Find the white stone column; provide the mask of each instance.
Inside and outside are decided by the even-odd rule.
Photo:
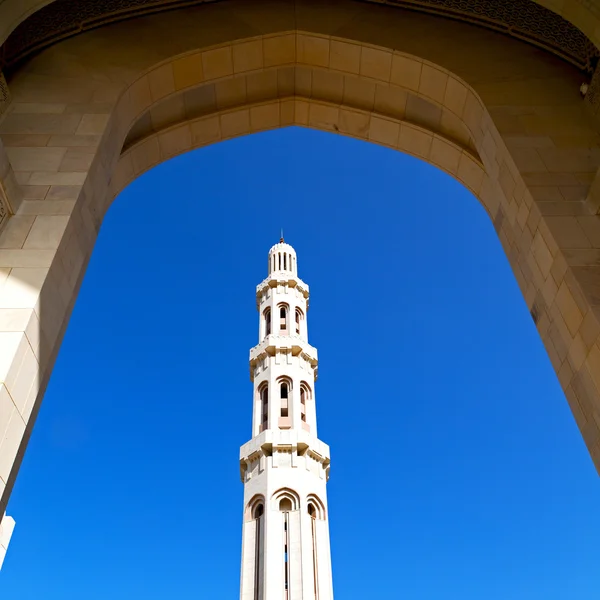
[[[240,449],[240,461],[245,501],[240,600],[316,600],[314,564],[318,563],[317,580],[318,600],[331,600],[331,569],[326,511],[320,508],[317,522],[308,514],[309,502],[316,502],[321,507],[326,506],[325,488],[329,461],[329,448],[316,437],[316,414],[314,410],[314,386],[318,358],[316,350],[308,344],[305,326],[309,292],[308,286],[298,277],[295,250],[282,241],[271,249],[268,276],[257,288],[257,307],[259,314],[259,343],[250,351],[250,370],[253,383],[253,438]],[[259,390],[263,384],[269,384],[268,428],[259,432],[262,411]],[[256,553],[256,520],[248,520],[258,503],[262,505],[261,529],[262,551]],[[292,383],[288,391],[288,419],[281,419],[281,381]],[[311,391],[306,401],[308,432],[301,418],[301,382],[305,382]],[[263,316],[265,308],[272,310],[272,335],[265,338]],[[280,304],[288,306],[286,332],[280,331]],[[295,309],[299,307],[304,316],[299,335],[295,329]],[[279,254],[287,256],[285,263],[279,268]],[[286,534],[288,540],[286,561],[285,542]]]

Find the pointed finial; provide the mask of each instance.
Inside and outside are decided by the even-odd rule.
[[[284,243],[283,228],[281,228],[281,232],[280,243]]]

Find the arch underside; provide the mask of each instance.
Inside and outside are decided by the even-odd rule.
[[[407,88],[371,84],[340,70],[336,73],[306,66],[286,65],[254,72],[237,74],[224,81],[208,83],[189,90],[171,95],[160,102],[136,121],[126,138],[122,152],[126,153],[136,145],[165,130],[185,122],[194,122],[209,115],[277,100],[295,99],[309,102],[343,106],[349,110],[368,112],[376,111],[380,116],[401,121],[436,132],[479,160],[472,136],[462,122],[447,107],[441,106]],[[345,133],[349,132],[333,125],[331,130]]]
[[[417,11],[426,12],[479,25],[526,41],[558,55],[583,70],[590,72],[594,70],[599,54],[593,36],[589,37],[589,31],[596,33],[593,28],[589,29],[589,17],[597,17],[600,13],[594,2],[588,2],[585,9],[579,4],[579,11],[551,0],[382,0],[364,0]],[[84,3],[73,0],[45,0],[34,2],[30,1],[32,8],[21,13],[13,11],[15,15],[14,30],[9,33],[0,48],[0,70],[13,67],[32,54],[63,39],[97,27],[134,17],[217,1],[213,0],[88,0]],[[586,16],[588,24],[584,26]]]
[[[581,70],[539,48],[472,25],[417,12],[343,0],[323,4],[308,2],[280,3],[229,0],[116,23],[64,40],[40,52],[16,70],[9,81],[12,101],[0,123],[0,180],[14,212],[0,236],[0,402],[11,403],[0,444],[0,515],[5,507],[105,211],[124,186],[154,165],[186,151],[236,136],[292,124],[348,135],[410,153],[446,171],[473,191],[491,218],[595,464],[600,466],[600,222],[585,201],[600,163],[597,123],[587,112],[579,94]]]

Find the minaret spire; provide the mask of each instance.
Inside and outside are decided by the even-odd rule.
[[[284,241],[282,229],[280,242],[271,248],[268,259],[268,277],[257,286],[256,298],[259,315],[259,344],[250,350],[250,374],[253,385],[253,406],[252,439],[240,448],[240,471],[244,489],[244,512],[240,600],[333,600],[326,489],[330,463],[328,446],[318,439],[315,394],[318,364],[317,350],[308,344],[307,314],[310,289],[298,276],[296,251]]]

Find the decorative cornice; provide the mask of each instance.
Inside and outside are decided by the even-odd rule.
[[[280,353],[290,353],[308,362],[314,370],[314,376],[316,381],[318,373],[318,350],[297,336],[278,336],[271,334],[259,344],[251,349],[249,361],[250,365],[250,377],[252,382],[254,379],[254,370],[258,362],[269,356],[274,356]]]
[[[4,75],[0,70],[0,117],[6,110],[10,102],[10,92]]]
[[[321,454],[309,444],[308,440],[304,439],[300,439],[292,443],[281,441],[274,441],[266,442],[256,448],[247,456],[240,456],[240,479],[245,482],[247,473],[256,461],[260,462],[262,458],[266,459],[273,456],[278,453],[295,454],[301,459],[303,457],[311,459],[320,464],[324,471],[326,480],[329,479],[331,461],[329,456]],[[320,448],[328,450],[328,446],[321,443]]]
[[[578,28],[558,14],[530,0],[375,0],[382,4],[423,12],[427,12],[489,28],[535,45],[557,55],[588,73],[593,72],[600,56],[600,52],[593,42]]]
[[[2,229],[8,220],[10,212],[7,196],[0,181],[0,230]],[[7,83],[1,71],[0,72],[0,118],[7,108],[10,102],[10,95]]]
[[[297,335],[280,335],[270,334],[265,339],[250,350],[250,358],[251,362],[257,360],[259,356],[268,355],[272,356],[279,352],[290,352],[295,356],[302,354],[310,356],[312,360],[317,361],[318,357],[317,350]]]
[[[273,447],[289,447],[298,448],[301,455],[310,448],[328,464],[330,460],[330,455],[329,446],[313,435],[303,430],[286,429],[288,430],[266,429],[241,446],[239,456],[240,460],[253,460],[260,455],[270,456],[272,452]]]
[[[575,26],[556,13],[530,0],[363,0],[422,12],[426,12],[486,27],[533,44],[561,57],[586,72],[593,72],[600,53],[590,39]],[[13,68],[18,62],[41,49],[61,40],[107,24],[147,14],[197,5],[217,0],[56,0],[37,11],[15,28],[0,49],[0,69]]]
[[[13,67],[20,61],[32,54],[63,39],[115,22],[143,15],[197,5],[216,0],[55,0],[35,12],[14,29],[0,49],[0,68]]]
[[[2,229],[8,220],[10,215],[8,200],[1,182],[0,183],[0,230]]]
[[[260,308],[260,301],[262,296],[268,288],[275,288],[280,285],[286,285],[292,288],[297,288],[302,294],[307,301],[307,308],[310,294],[309,290],[309,286],[300,279],[290,274],[280,272],[269,276],[259,284],[256,286],[256,294],[257,308]]]
[[[594,114],[598,114],[600,110],[600,69],[596,69],[592,77],[585,95],[585,99],[586,103],[591,109]]]

